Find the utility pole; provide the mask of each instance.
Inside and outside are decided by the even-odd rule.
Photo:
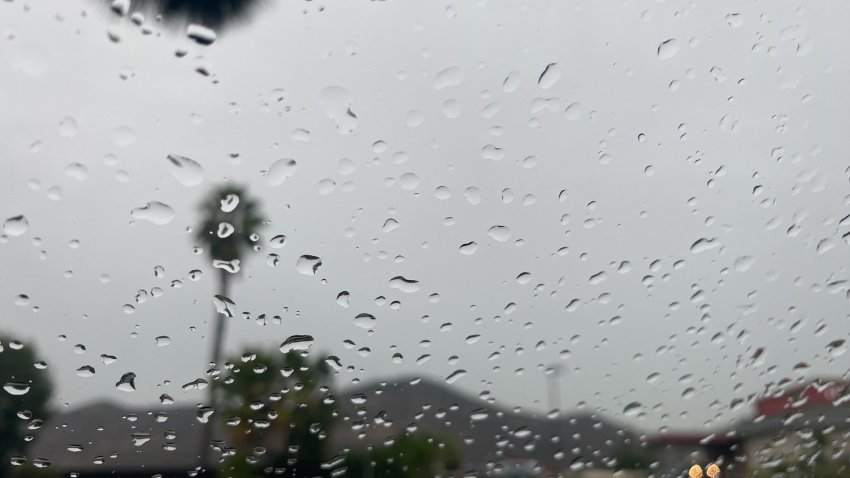
[[[550,410],[561,409],[561,384],[560,379],[563,365],[555,363],[557,364],[550,364],[544,371],[547,381],[547,387],[548,405]]]

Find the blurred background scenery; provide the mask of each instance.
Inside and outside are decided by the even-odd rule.
[[[471,2],[212,0],[0,0],[0,223],[0,477],[80,477],[681,477],[850,477],[850,172],[848,123],[850,71],[850,4],[836,2],[662,0],[654,2],[476,0]]]

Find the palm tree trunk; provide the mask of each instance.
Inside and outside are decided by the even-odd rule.
[[[211,377],[207,389],[207,400],[214,413],[209,418],[208,422],[203,425],[201,436],[200,451],[200,467],[205,468],[210,465],[210,457],[212,433],[215,427],[215,413],[217,413],[217,399],[218,395],[213,385],[214,377]],[[214,327],[210,362],[214,368],[220,368],[220,360],[222,352],[222,347],[226,322],[226,317],[216,311],[214,315]],[[218,294],[224,297],[228,297],[230,274],[223,269],[219,269],[219,289]],[[210,470],[207,471],[206,475],[211,476]]]

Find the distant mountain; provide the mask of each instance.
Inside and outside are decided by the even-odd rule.
[[[389,439],[408,433],[427,433],[435,437],[453,441],[463,456],[464,469],[484,469],[487,463],[510,459],[531,459],[551,470],[561,470],[573,463],[602,465],[602,461],[637,443],[636,437],[630,430],[595,415],[585,414],[549,418],[532,413],[510,411],[478,398],[468,396],[435,380],[408,378],[399,378],[342,389],[337,396],[339,419],[332,435],[332,451],[361,450],[370,445],[380,446]],[[109,403],[97,403],[53,416],[37,433],[37,437],[28,454],[31,459],[47,459],[58,472],[79,472],[83,476],[176,474],[183,476],[198,465],[201,425],[194,407],[181,406],[140,409],[125,409]],[[213,438],[230,441],[228,431],[219,429]]]
[[[421,432],[453,440],[463,455],[466,466],[481,469],[486,463],[508,458],[533,459],[551,469],[562,469],[576,462],[601,466],[603,459],[615,456],[626,448],[633,449],[639,441],[634,433],[620,425],[592,414],[580,414],[548,418],[539,414],[507,410],[482,399],[470,397],[435,380],[408,378],[399,378],[348,388],[336,401],[342,418],[335,432],[335,440],[340,446],[357,449],[411,432]]]

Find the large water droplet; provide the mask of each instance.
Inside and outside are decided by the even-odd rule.
[[[715,238],[701,238],[695,242],[691,245],[690,250],[693,253],[699,253],[707,251],[715,248],[720,245],[719,239]]]
[[[354,317],[354,325],[361,328],[365,329],[369,329],[373,328],[376,323],[377,319],[373,315],[366,313],[361,313]]]
[[[228,213],[234,211],[238,205],[240,201],[239,196],[235,194],[228,194],[220,200],[220,208],[222,212]]]
[[[77,121],[71,116],[66,116],[60,121],[59,126],[59,133],[62,138],[72,139],[76,137],[78,129]]]
[[[458,369],[453,372],[445,378],[445,382],[449,384],[453,383],[461,378],[466,375],[466,370],[460,369]]]
[[[392,278],[389,282],[389,287],[408,293],[414,293],[421,289],[420,288],[419,282],[415,280],[407,279],[401,276],[397,276]]]
[[[319,102],[327,117],[333,121],[339,133],[346,135],[352,133],[356,127],[358,120],[357,116],[352,110],[352,96],[349,91],[341,87],[336,86],[332,86],[323,89],[319,94]]]
[[[281,353],[287,353],[291,351],[304,351],[309,349],[314,344],[314,338],[309,335],[292,335],[283,342],[280,346]]]
[[[285,182],[287,178],[295,174],[297,164],[294,159],[285,158],[277,160],[269,167],[266,177],[269,184],[273,186],[277,186]]]
[[[463,71],[458,67],[449,67],[438,72],[435,76],[433,87],[437,90],[441,90],[450,87],[459,85],[463,82],[464,76]]]
[[[136,390],[135,386],[135,382],[136,374],[132,372],[128,372],[123,375],[115,385],[115,387],[119,390],[127,392],[132,392]]]
[[[19,236],[24,234],[27,232],[29,225],[28,221],[26,217],[22,215],[11,217],[6,220],[3,225],[3,232],[10,236]]]
[[[303,255],[299,257],[296,263],[296,270],[300,273],[306,275],[315,275],[322,264],[321,258],[311,255]]]
[[[17,382],[9,382],[4,385],[4,390],[11,395],[17,396],[24,395],[29,392],[30,388],[29,384]]]
[[[95,368],[89,365],[85,365],[83,366],[82,366],[76,370],[76,374],[81,377],[86,378],[91,377],[95,375]]]
[[[204,178],[204,170],[201,164],[190,158],[178,155],[171,154],[166,157],[170,165],[169,169],[171,173],[183,186],[190,187],[195,186],[203,182]]]
[[[165,225],[172,221],[175,215],[173,208],[162,202],[153,201],[148,203],[144,207],[132,209],[131,214],[131,218],[135,220],[146,220],[157,225]]]
[[[500,242],[506,242],[512,235],[511,229],[505,226],[497,225],[491,227],[488,231],[488,235],[493,239]]]
[[[142,432],[134,432],[131,436],[134,446],[141,446],[150,441],[151,437],[150,433]]]
[[[680,50],[680,46],[676,39],[669,39],[660,43],[657,48],[657,57],[663,60],[673,58]]]
[[[210,45],[215,42],[217,37],[215,31],[207,27],[196,24],[190,24],[187,28],[187,37],[202,45]]]
[[[631,402],[624,407],[623,412],[624,416],[635,416],[639,414],[643,407],[642,403],[636,402]]]
[[[543,89],[549,89],[559,80],[561,76],[561,72],[559,67],[557,63],[549,63],[544,69],[540,75],[538,81],[538,85]]]

